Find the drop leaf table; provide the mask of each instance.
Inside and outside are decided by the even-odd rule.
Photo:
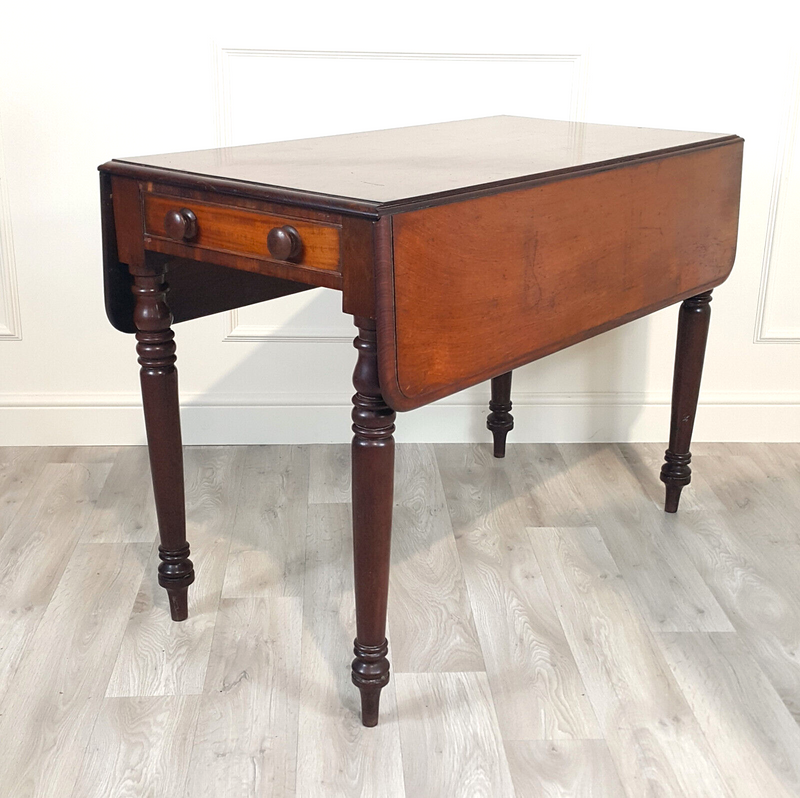
[[[733,266],[737,234],[743,141],[738,136],[598,125],[501,116],[313,139],[114,160],[100,166],[106,309],[113,326],[136,336],[146,428],[161,543],[159,581],[167,592],[173,620],[187,618],[187,590],[194,578],[185,526],[182,447],[173,324],[321,286],[342,292],[342,311],[355,317],[357,360],[353,377],[352,499],[357,623],[352,678],[361,693],[363,725],[377,724],[380,691],[390,679],[385,630],[393,498],[395,412],[411,410],[491,378],[490,427],[496,456],[503,457],[511,420],[511,370],[680,300],[669,447],[660,477],[666,484],[666,512],[676,512],[681,489],[690,482],[690,447],[709,321],[711,290],[725,280]]]

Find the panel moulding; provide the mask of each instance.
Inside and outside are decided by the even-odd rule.
[[[10,205],[5,174],[5,167],[1,125],[0,128],[0,340],[22,340],[18,292],[11,222]]]
[[[249,48],[230,48],[214,45],[215,73],[215,113],[217,146],[224,147],[233,145],[230,63],[234,59],[266,58],[273,59],[314,59],[384,61],[432,61],[505,62],[531,64],[545,64],[562,63],[571,66],[570,93],[570,122],[582,121],[584,117],[587,85],[587,58],[585,54],[555,53],[509,54],[383,52],[355,51],[304,51]],[[351,342],[353,337],[344,337],[337,331],[324,328],[305,328],[289,332],[277,326],[240,323],[238,311],[226,313],[223,341],[320,342]]]
[[[776,246],[783,228],[796,224],[796,220],[787,206],[786,199],[789,177],[793,173],[800,144],[800,56],[793,63],[784,119],[779,139],[762,261],[761,281],[757,308],[754,343],[800,343],[800,326],[785,328],[772,321],[770,300],[774,293],[780,269],[793,265],[776,259]]]

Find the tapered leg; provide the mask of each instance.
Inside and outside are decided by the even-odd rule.
[[[666,461],[662,467],[660,477],[666,486],[665,512],[672,513],[677,511],[682,488],[691,482],[691,460],[690,445],[697,405],[710,318],[711,290],[685,300],[680,307],[673,385],[671,422],[669,446],[665,454]]]
[[[352,493],[356,613],[357,627],[351,678],[361,692],[362,722],[364,726],[377,726],[380,691],[389,681],[388,647],[385,632],[388,593],[394,474],[394,430],[395,412],[383,401],[378,380],[375,320],[356,317],[355,322],[359,332],[354,342],[359,354],[352,381],[356,391],[353,398]]]
[[[492,432],[494,441],[494,457],[501,458],[505,457],[506,439],[507,435],[514,427],[513,417],[510,412],[512,405],[510,397],[511,389],[512,372],[510,371],[491,379],[491,399],[489,404],[490,412],[487,418],[487,428]]]
[[[186,540],[183,464],[174,335],[171,329],[172,317],[166,301],[167,286],[163,274],[134,277],[133,291],[136,298],[134,315],[145,421],[156,508],[161,542],[160,548],[159,584],[167,590],[172,620],[181,621],[188,617],[187,595],[188,587],[194,580],[193,566],[189,556],[189,545]]]

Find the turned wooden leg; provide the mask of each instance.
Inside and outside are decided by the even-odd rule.
[[[163,274],[134,276],[133,290],[136,300],[134,315],[144,412],[154,493],[161,543],[160,547],[159,584],[167,590],[172,620],[181,621],[188,617],[187,595],[188,587],[194,580],[193,566],[189,556],[189,545],[186,540],[183,465],[174,333],[171,329],[172,317],[166,301],[167,286]]]
[[[352,667],[352,680],[361,693],[362,720],[363,726],[376,726],[378,721],[380,691],[389,681],[388,647],[385,633],[389,576],[394,474],[394,430],[395,412],[383,401],[378,378],[375,320],[356,317],[355,322],[359,332],[354,342],[359,354],[352,381],[356,391],[353,398],[352,493],[355,585],[357,628]]]
[[[710,318],[711,290],[684,300],[679,311],[679,317],[673,386],[669,448],[665,452],[665,462],[662,467],[660,477],[666,486],[665,512],[672,513],[677,511],[682,488],[691,482],[691,460],[690,445],[697,405]]]
[[[494,457],[501,458],[505,457],[506,439],[507,435],[514,427],[513,417],[510,412],[513,406],[510,398],[511,390],[512,371],[510,371],[491,379],[491,399],[489,404],[490,412],[487,418],[487,428],[492,432],[494,441]]]

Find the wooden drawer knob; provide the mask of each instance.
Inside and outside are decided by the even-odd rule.
[[[302,241],[298,232],[293,226],[285,225],[270,230],[267,237],[267,244],[270,254],[278,260],[291,261],[298,260],[302,250]]]
[[[178,241],[188,241],[193,239],[197,234],[198,227],[196,215],[189,208],[183,208],[179,210],[169,210],[165,216],[164,225],[166,234],[171,238]]]

